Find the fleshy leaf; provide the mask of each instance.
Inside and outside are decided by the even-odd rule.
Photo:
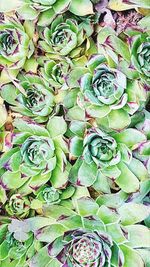
[[[91,14],[93,14],[93,8],[92,4],[90,0],[75,0],[77,1],[72,1],[69,9],[72,13],[79,16],[83,16]],[[80,10],[79,8],[80,5]]]
[[[129,225],[137,223],[142,221],[150,215],[150,208],[142,204],[130,203],[125,203],[125,204],[121,206],[118,210],[119,213],[121,217],[121,221],[123,225]]]
[[[97,167],[95,163],[87,164],[84,160],[83,162],[80,168],[79,167],[78,177],[78,181],[77,181],[79,185],[89,186],[91,185],[95,182],[97,175]]]
[[[63,135],[66,131],[67,129],[67,125],[64,119],[62,118],[64,117],[60,117],[56,116],[52,118],[51,117],[47,125],[47,128],[49,132],[51,137],[53,138],[59,135]]]

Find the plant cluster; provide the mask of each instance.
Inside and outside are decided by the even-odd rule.
[[[0,7],[0,162],[0,267],[19,267],[149,267],[150,239],[150,116],[149,110],[150,88],[150,2],[145,0],[14,0],[1,0]],[[123,22],[119,28],[121,17]]]

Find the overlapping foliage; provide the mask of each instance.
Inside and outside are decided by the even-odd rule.
[[[150,116],[149,110],[150,84],[150,7],[149,1],[101,0],[15,0],[11,2],[2,0],[0,4],[0,60],[0,217],[0,267],[145,267],[149,267],[150,231]]]

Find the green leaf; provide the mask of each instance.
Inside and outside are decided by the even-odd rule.
[[[17,93],[18,90],[17,90],[13,84],[7,84],[3,86],[2,86],[1,90],[1,94],[2,98],[10,104],[15,105],[17,104],[15,103],[17,103],[15,99],[16,99],[18,94]]]
[[[15,10],[20,7],[21,3],[22,4],[20,0],[14,0],[11,2],[8,0],[1,0],[0,3],[0,12],[9,12]]]
[[[109,114],[110,110],[110,107],[106,105],[102,106],[102,107],[94,105],[91,105],[87,107],[86,110],[87,116],[88,114],[91,118],[92,117],[102,118]]]
[[[51,181],[52,185],[56,188],[64,188],[68,180],[68,175],[70,166],[68,163],[68,167],[69,167],[67,171],[67,168],[63,171],[61,167],[57,165],[53,172],[52,171]]]
[[[26,121],[22,119],[18,118],[16,120],[15,118],[14,125],[17,129],[18,128],[19,131],[22,132],[30,133],[31,135],[35,135],[40,136],[49,137],[49,133],[48,132],[45,128],[34,123],[29,123]]]
[[[53,138],[57,136],[62,135],[66,132],[67,128],[67,125],[63,117],[60,117],[56,116],[51,118],[50,117],[48,124],[47,123],[47,128],[49,132],[51,137]]]
[[[28,179],[28,176],[27,178],[25,177],[26,178],[21,178],[21,174],[18,170],[18,172],[12,172],[8,171],[4,173],[2,177],[2,180],[5,185],[10,189],[16,189],[22,186]]]
[[[0,246],[0,260],[1,260],[5,259],[8,255],[9,251],[9,246],[10,246],[8,242],[6,240],[4,241],[3,242]]]
[[[31,208],[32,209],[36,209],[34,210],[38,209],[41,209],[43,205],[43,204],[40,200],[36,199],[33,199],[30,206]]]
[[[24,68],[26,72],[32,71],[34,73],[38,72],[37,71],[38,64],[36,59],[34,57],[30,57],[32,58],[27,59],[24,65]]]
[[[150,246],[150,232],[148,228],[143,225],[138,225],[138,224],[136,225],[132,225],[124,227],[127,229],[127,230],[129,234],[129,242],[130,246],[134,248],[138,248],[142,247],[145,248],[149,248]]]
[[[110,179],[115,179],[120,176],[121,172],[118,167],[117,164],[116,166],[112,166],[106,167],[106,168],[102,170],[102,173],[107,177],[112,178]]]
[[[138,23],[138,25],[141,25],[139,26],[147,30],[150,30],[150,15],[146,15],[148,16],[142,18]]]
[[[98,211],[99,207],[97,203],[92,199],[87,197],[81,197],[83,198],[77,199],[76,204],[76,209],[79,214],[84,217],[85,216],[96,215],[96,214]]]
[[[0,227],[0,245],[2,243],[5,238],[6,234],[8,230],[7,224],[2,224]]]
[[[69,109],[67,114],[70,119],[72,120],[76,120],[83,121],[85,117],[85,111],[79,107],[77,106],[75,106]]]
[[[0,187],[0,203],[4,204],[6,202],[7,198],[6,192],[3,187]]]
[[[26,219],[26,221],[29,227],[29,231],[35,232],[36,231],[41,228],[46,227],[44,226],[48,226],[55,223],[57,221],[54,218],[50,217],[49,218],[37,216],[35,217],[33,217]]]
[[[74,134],[80,137],[84,137],[85,129],[86,131],[87,124],[86,122],[78,121],[72,121],[69,128]]]
[[[108,178],[99,171],[97,178],[93,185],[93,187],[96,191],[106,193],[110,193],[110,186],[108,180]]]
[[[19,151],[15,153],[14,153],[11,158],[11,167],[13,172],[17,172],[19,170],[22,160],[21,152]]]
[[[105,207],[107,206],[102,205],[102,207],[101,205],[97,214],[98,217],[99,215],[99,217],[105,224],[114,223],[119,221],[119,215],[113,211],[109,208]]]
[[[72,197],[72,196],[75,192],[76,188],[75,190],[75,187],[71,186],[69,186],[64,190],[62,191],[61,196],[61,200],[64,199],[62,200],[67,199],[71,197]]]
[[[73,216],[75,213],[75,212],[68,208],[63,206],[63,207],[60,205],[54,205],[56,206],[48,205],[44,205],[43,208],[43,216],[57,219],[62,215],[62,208],[63,210],[63,215],[67,217]]]
[[[49,181],[50,177],[51,177],[51,173],[49,172],[42,173],[42,172],[38,174],[31,177],[30,181],[29,179],[28,187],[34,189],[32,188],[36,188],[38,185],[38,187],[44,184],[48,181]]]
[[[40,16],[39,14],[38,25],[41,26],[48,26],[53,20],[56,16],[56,14],[53,9],[54,8],[49,8],[49,9],[43,12],[41,12]]]
[[[129,128],[130,129],[126,129],[120,133],[113,134],[113,136],[116,140],[117,142],[126,144],[129,147],[131,147],[139,143],[146,141],[146,136],[142,133],[139,131],[135,129]]]
[[[108,117],[109,127],[114,130],[121,130],[127,127],[131,122],[131,120],[129,115],[125,110],[121,109],[119,110],[112,110],[108,115]]]
[[[0,128],[4,125],[7,119],[7,112],[5,107],[6,106],[0,103]],[[1,103],[1,99],[0,97],[0,101]]]
[[[144,265],[144,263],[142,259],[138,253],[137,254],[136,250],[134,250],[125,245],[121,245],[120,247],[123,252],[125,259],[124,267],[130,267],[128,266],[135,267],[143,267]]]
[[[136,250],[140,255],[144,261],[146,267],[150,267],[149,254],[149,249],[145,249],[141,248],[142,249],[136,249]]]
[[[72,198],[72,200],[74,204],[74,207],[76,202],[76,201],[81,198],[84,197],[90,197],[90,195],[88,189],[86,187],[78,186],[77,186],[74,194]]]
[[[91,72],[95,72],[94,71],[96,68],[97,67],[102,63],[106,62],[106,58],[102,55],[93,55],[89,61],[88,60],[87,66],[88,68]]]
[[[110,44],[110,46],[113,46],[113,48],[115,51],[116,52],[124,58],[122,59],[124,59],[128,62],[130,62],[130,57],[131,57],[130,55],[129,46],[124,42],[116,36],[115,35],[111,35],[109,38]]]
[[[142,204],[132,203],[125,203],[125,204],[121,206],[118,210],[118,214],[119,213],[121,217],[121,221],[123,225],[130,225],[138,223],[142,221],[149,216],[150,212],[150,208]]]
[[[145,196],[146,198],[146,195],[148,195],[150,187],[150,179],[146,180],[142,182],[141,181],[140,190],[138,195],[133,201],[136,203],[141,203],[143,200]]]
[[[69,74],[69,78],[68,76],[67,83],[70,88],[72,88],[79,87],[79,81],[82,76],[87,72],[87,69],[82,67],[78,67],[74,68]]]
[[[36,237],[39,241],[49,243],[53,242],[55,239],[63,235],[64,233],[67,229],[63,225],[56,223],[58,224],[52,224],[51,226],[47,226],[41,229],[41,230],[36,232]]]
[[[34,267],[60,267],[61,265],[56,259],[52,259],[48,254],[48,246],[45,246],[43,247],[39,250],[37,254],[35,254],[33,258],[31,260],[31,266]]]
[[[115,11],[123,11],[128,10],[133,8],[134,6],[123,3],[123,0],[110,0],[108,6],[109,8]]]
[[[83,139],[79,138],[77,136],[73,137],[70,141],[70,145],[69,143],[70,148],[70,152],[72,156],[78,157],[82,155],[83,149]]]
[[[63,12],[68,9],[69,5],[71,1],[72,0],[60,0],[62,1],[57,1],[53,4],[53,8],[56,14],[61,14],[59,13]]]
[[[76,103],[78,92],[79,94],[79,90],[80,89],[76,88],[74,89],[73,89],[67,93],[67,95],[65,97],[63,103],[64,101],[64,106],[69,109],[73,107]]]
[[[150,2],[147,0],[141,0],[143,1],[139,0],[128,0],[126,1],[130,4],[135,4],[137,6],[150,9]]]
[[[133,158],[128,166],[128,167],[140,181],[144,181],[144,180],[148,179],[148,172],[146,168],[142,162],[137,159]]]
[[[73,14],[80,16],[85,16],[91,14],[93,14],[93,6],[90,0],[75,0],[77,1],[72,1],[69,9]]]
[[[83,162],[80,168],[79,167],[78,178],[78,184],[81,185],[79,184],[86,186],[86,187],[90,186],[96,181],[97,175],[98,172],[97,167],[95,163],[87,164],[84,160]]]
[[[79,167],[80,168],[82,164],[81,158],[78,158],[74,165],[72,167],[69,173],[69,181],[74,184],[78,183],[77,182],[78,176]]]
[[[37,15],[38,17],[39,12],[31,6],[28,4],[23,4],[17,11],[20,16],[24,18],[22,19],[28,20],[32,20],[36,19]]]
[[[107,194],[101,195],[97,198],[96,202],[100,205],[98,206],[105,205],[108,207],[113,208],[117,208],[121,206],[125,201],[128,197],[128,194],[124,193],[126,192],[120,191],[118,193],[112,194]]]
[[[122,162],[121,161],[118,165],[118,169],[119,168],[121,172],[120,176],[115,180],[117,181],[115,181],[118,186],[119,184],[119,186],[124,192],[129,193],[136,192],[139,188],[139,181],[135,175],[131,172],[127,166],[127,165]]]
[[[127,242],[127,239],[126,239],[124,234],[122,230],[121,229],[120,225],[117,223],[113,223],[106,225],[106,228],[108,232],[112,237],[115,242],[118,243],[122,243]]]

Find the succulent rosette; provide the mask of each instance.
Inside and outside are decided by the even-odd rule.
[[[0,0],[0,215],[0,267],[150,267],[150,113],[150,0],[35,0]]]
[[[57,204],[64,205],[71,205],[71,201],[70,200],[73,195],[74,195],[75,191],[75,187],[74,187],[71,185],[66,187],[66,189],[57,189],[47,184],[48,185],[41,186],[39,190],[37,190],[34,192],[35,196],[31,203],[31,207],[34,211],[35,209],[37,213],[42,214],[43,214],[43,210],[47,207],[54,205],[59,205]]]
[[[142,133],[135,129],[129,128],[119,133],[112,133],[110,134],[103,132],[98,128],[90,128],[85,131],[86,127],[85,123],[80,122],[73,122],[70,126],[71,131],[76,135],[70,139],[70,155],[72,159],[76,158],[77,160],[70,170],[69,178],[71,182],[80,185],[89,187],[90,186],[94,187],[98,192],[102,192],[106,193],[110,192],[110,188],[117,191],[120,189],[127,193],[135,192],[139,189],[140,185],[140,181],[148,179],[148,170],[141,161],[139,156],[138,159],[134,157],[134,153],[136,149],[142,142],[146,142],[146,136]]]
[[[41,188],[38,193],[37,195],[37,199],[38,199],[42,202],[49,204],[56,204],[60,202],[60,195],[59,190],[58,190],[53,187],[44,186],[44,188]]]
[[[107,58],[110,63],[110,65],[114,65],[119,66],[119,70],[120,68],[124,74],[131,79],[135,79],[140,78],[142,82],[146,85],[150,85],[150,80],[149,59],[150,39],[149,34],[147,30],[138,28],[130,27],[130,25],[126,25],[128,26],[125,31],[123,35],[117,36],[115,32],[110,28],[104,28],[100,31],[98,35],[98,39],[99,53],[103,53]]]
[[[54,87],[56,92],[57,92],[58,89],[66,90],[68,87],[67,83],[66,82],[66,78],[71,69],[72,63],[69,59],[65,59],[64,61],[64,58],[59,57],[55,59],[46,60],[43,64],[44,65],[40,70],[42,76],[50,85],[50,86]]]
[[[60,253],[60,261],[68,267],[69,266],[74,266],[76,267],[81,266],[85,266],[89,267],[94,266],[103,266],[109,262],[110,262],[111,258],[111,249],[113,245],[113,242],[109,235],[102,233],[104,232],[93,231],[95,232],[90,232],[82,230],[78,230],[66,232],[64,237],[63,240],[65,244],[63,249]],[[121,262],[121,255],[119,255],[118,264],[120,260]],[[50,246],[49,253],[51,256],[51,248]],[[61,255],[62,253],[62,257],[61,259]],[[53,248],[53,243],[52,246]],[[59,259],[59,254],[58,257]],[[124,265],[119,265],[122,266]]]
[[[139,32],[135,35],[130,37],[130,35],[129,34],[129,38],[132,38],[131,45],[131,60],[132,64],[137,71],[144,80],[149,84],[150,84],[150,59],[149,55],[150,51],[150,37],[148,34],[144,33],[143,34]]]
[[[67,10],[71,1],[72,0],[66,0],[61,2],[61,3],[57,0],[24,0],[26,1],[22,1],[22,3],[18,9],[17,8],[17,12],[23,19],[30,20],[38,19],[38,25],[41,26],[45,26],[51,23],[53,19],[58,15],[56,14],[63,12]]]
[[[88,38],[89,37],[81,23],[77,23],[76,19],[66,17],[61,15],[60,15],[56,17],[56,18],[50,25],[45,28],[43,32],[41,32],[41,39],[43,40],[39,40],[39,47],[43,50],[49,54],[54,55],[68,56],[72,58],[75,58],[80,57],[85,54],[88,54],[88,50],[90,49],[90,42]]]
[[[40,250],[31,260],[30,264],[32,267],[37,266],[43,267],[47,264],[52,263],[59,267],[75,267],[83,266],[92,267],[107,266],[111,265],[116,267],[121,266],[129,266],[133,267],[137,265],[143,267],[145,258],[140,255],[142,250],[143,254],[148,252],[149,241],[142,237],[137,239],[137,245],[134,241],[134,234],[136,230],[138,234],[146,232],[148,235],[148,228],[144,226],[140,227],[137,225],[133,225],[135,221],[139,222],[141,218],[135,217],[131,214],[128,222],[124,220],[123,208],[119,210],[119,213],[113,211],[104,205],[100,207],[91,199],[83,197],[85,198],[76,199],[75,211],[74,212],[63,209],[67,216],[60,216],[61,210],[57,211],[51,210],[47,211],[53,219],[54,217],[56,221],[45,227],[37,229],[34,231],[36,239],[48,244]],[[142,216],[144,219],[147,215],[146,209],[143,204],[140,210],[143,210]],[[42,261],[45,254],[45,262]],[[141,247],[142,246],[141,251],[139,251]]]
[[[54,188],[55,187],[50,186],[46,185],[48,186],[44,186],[37,191],[39,192],[36,192],[37,196],[37,199],[46,204],[51,205],[60,203],[61,200],[64,200],[69,198],[74,194],[75,190],[76,189],[72,186],[69,186],[65,189],[62,190]]]
[[[78,6],[78,1],[66,0],[59,2],[61,1],[55,0],[26,0],[21,2],[17,9],[17,12],[23,19],[30,20],[38,19],[38,25],[41,26],[46,26],[52,22],[55,17],[59,14],[63,13],[68,10],[69,10],[74,14],[82,16],[93,14],[93,6],[90,0],[85,1],[81,0],[80,3],[81,9],[79,13]]]
[[[65,187],[68,177],[68,171],[69,165],[66,160],[67,146],[63,136],[66,130],[66,124],[62,117],[52,117],[49,121],[47,125],[47,129],[32,122],[27,121],[20,119],[15,119],[14,126],[17,128],[16,133],[14,133],[12,137],[12,141],[13,147],[3,154],[0,160],[1,169],[4,172],[1,178],[3,184],[5,184],[7,188],[11,189],[15,189],[20,188],[18,193],[27,194],[37,189],[51,179],[52,185],[57,188]]]
[[[69,107],[67,99],[65,104],[68,109],[68,116],[72,119],[78,119],[74,111],[75,107],[78,111],[78,115],[80,120],[89,120],[92,118],[94,118],[99,126],[109,130],[120,130],[125,128],[129,125],[131,121],[131,117],[136,111],[142,107],[145,102],[147,98],[147,94],[143,86],[137,81],[133,81],[127,80],[126,76],[121,72],[116,69],[111,68],[105,64],[100,64],[107,60],[102,55],[96,55],[91,58],[87,65],[87,71],[85,70],[86,73],[81,77],[80,82],[80,89],[76,95],[76,100],[71,90],[66,98],[70,98],[75,99],[73,106]]]
[[[13,194],[10,198],[8,203],[7,203],[5,207],[8,214],[13,217],[24,218],[28,216],[29,215],[30,207],[30,202],[28,198],[20,195],[21,194]]]
[[[32,73],[22,73],[17,76],[17,80],[14,84],[10,83],[1,87],[1,94],[4,98],[6,102],[8,102],[11,106],[12,110],[19,112],[23,115],[26,116],[33,118],[35,120],[40,123],[44,121],[47,121],[48,117],[53,111],[54,106],[55,104],[54,93],[52,88],[50,88],[48,83],[44,82],[44,80],[40,77],[39,76]]]
[[[29,33],[27,32],[26,32],[25,28],[16,17],[7,17],[6,15],[5,20],[0,20],[0,59],[1,63],[0,80],[0,84],[4,84],[10,81],[15,78],[18,73],[20,68],[23,68],[24,65],[26,60],[30,58],[34,51],[34,46],[31,38]]]
[[[28,232],[29,227],[22,221],[14,220],[13,219],[12,224],[9,220],[5,219],[5,221],[1,224],[0,229],[1,236],[0,241],[0,262],[1,266],[6,266],[6,265],[10,267],[13,265],[14,266],[20,265],[24,266],[27,264],[27,260],[31,258],[41,247],[40,243],[36,240],[34,240],[33,234]],[[23,230],[21,234],[21,229],[24,229],[24,233],[23,235]]]

